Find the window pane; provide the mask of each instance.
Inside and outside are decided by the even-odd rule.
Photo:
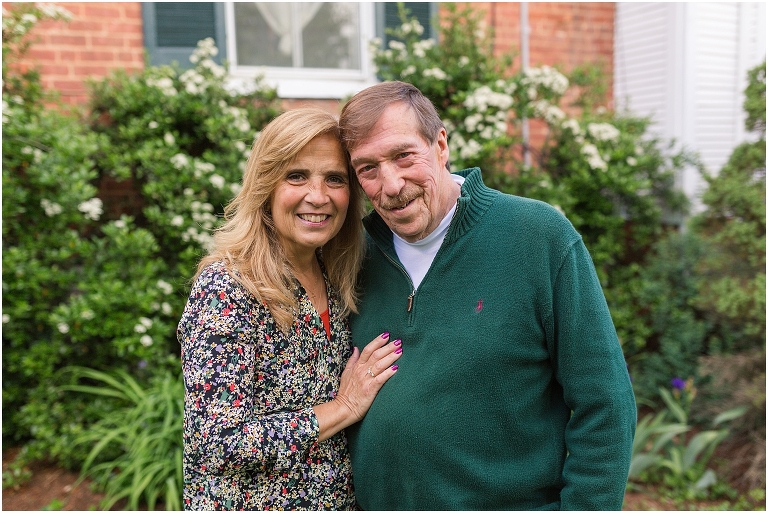
[[[357,3],[314,2],[293,4],[282,2],[244,3],[236,2],[234,6],[235,28],[235,41],[238,65],[257,66],[319,68],[332,69],[361,69],[359,22],[359,7]]]
[[[238,3],[234,4],[237,59],[238,65],[255,66],[269,66],[288,67],[292,66],[292,54],[290,46],[285,50],[280,48],[281,36],[274,30],[270,26],[260,12],[258,6],[254,3]]]
[[[196,47],[198,41],[210,37],[215,37],[214,3],[206,3],[160,2],[155,4],[156,22],[156,46],[161,47]]]
[[[360,69],[359,20],[359,6],[355,3],[330,3],[324,3],[302,32],[303,50],[303,67],[343,69]]]

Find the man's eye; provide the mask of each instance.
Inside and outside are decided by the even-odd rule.
[[[358,174],[367,172],[373,170],[375,166],[371,165],[367,165],[357,169],[356,171]]]
[[[408,152],[403,152],[396,155],[395,159],[400,159],[408,157],[411,154]]]

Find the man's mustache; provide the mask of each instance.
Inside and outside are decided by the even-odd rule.
[[[411,188],[402,190],[396,197],[386,197],[382,196],[379,203],[380,207],[388,210],[402,207],[411,201],[421,196],[423,192],[420,188],[413,187]]]

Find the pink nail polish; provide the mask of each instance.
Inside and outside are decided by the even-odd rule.
[[[403,342],[399,339],[397,339],[392,343],[396,346],[400,346],[402,343]]]
[[[395,354],[401,354],[402,352],[402,347],[401,347],[396,350],[395,349]]]
[[[380,335],[382,339],[386,339],[389,338],[389,332],[385,332]]]
[[[397,371],[398,367],[397,365],[394,365],[390,368],[394,371]]]

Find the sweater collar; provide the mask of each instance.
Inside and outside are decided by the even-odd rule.
[[[498,192],[485,186],[482,180],[480,168],[475,167],[462,170],[455,173],[465,178],[457,204],[457,209],[446,236],[444,243],[451,243],[463,236],[478,222],[490,206]],[[392,232],[377,212],[373,211],[363,219],[363,223],[370,237],[385,251],[394,251],[393,237]]]

